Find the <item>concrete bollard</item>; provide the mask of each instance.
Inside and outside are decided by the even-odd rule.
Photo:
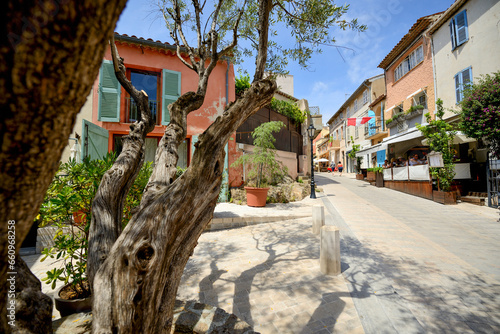
[[[320,244],[320,269],[323,274],[328,275],[339,275],[341,272],[340,249],[340,242],[339,229],[334,226],[329,225],[321,227]]]
[[[313,234],[319,235],[321,230],[321,227],[325,225],[325,222],[324,207],[320,205],[314,205],[312,208],[312,230]]]

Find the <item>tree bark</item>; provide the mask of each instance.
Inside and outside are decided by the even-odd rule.
[[[115,243],[109,255],[98,271],[94,279],[94,294],[99,298],[94,298],[93,309],[93,333],[169,333],[172,322],[173,307],[182,272],[199,237],[212,218],[221,185],[224,162],[224,148],[231,134],[251,115],[265,105],[269,103],[277,87],[275,82],[270,80],[261,80],[253,83],[250,89],[228,108],[200,137],[190,166],[182,176],[159,192],[146,203],[141,203],[141,209],[131,220]]]
[[[111,168],[104,174],[92,204],[92,214],[89,235],[89,250],[87,262],[87,276],[91,287],[96,271],[106,258],[113,244],[121,233],[122,227],[123,206],[129,191],[139,173],[144,161],[144,146],[146,135],[154,129],[154,121],[149,106],[149,100],[147,94],[143,91],[138,91],[126,77],[126,69],[119,55],[112,37],[110,42],[111,50],[116,77],[120,83],[136,102],[140,119],[130,126],[129,135],[123,137],[123,146],[122,151]]]
[[[53,302],[50,297],[42,293],[41,288],[41,283],[31,271],[21,257],[17,256],[16,260],[17,268],[16,287],[15,310],[15,326],[11,333],[39,333],[41,334],[52,333],[52,318]]]
[[[8,259],[7,224],[9,220],[15,221],[15,246],[17,251],[28,232],[38,211],[47,189],[58,167],[60,158],[74,124],[77,114],[85,102],[99,69],[106,46],[106,42],[112,35],[117,20],[125,4],[125,0],[111,2],[97,1],[17,0],[2,2],[0,14],[2,29],[0,37],[0,216],[3,220],[0,225],[0,332],[11,332],[6,317],[6,284]]]

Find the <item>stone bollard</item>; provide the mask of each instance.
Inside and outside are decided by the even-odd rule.
[[[321,227],[320,244],[320,269],[323,274],[328,275],[339,275],[341,272],[340,249],[340,244],[339,229],[334,226],[329,225]]]
[[[321,227],[324,226],[325,219],[324,212],[324,207],[320,205],[314,205],[312,208],[312,230],[313,234],[319,235],[321,230]]]

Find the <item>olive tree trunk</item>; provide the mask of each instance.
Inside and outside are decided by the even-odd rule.
[[[206,42],[198,30],[199,45],[197,49],[190,48],[183,35],[180,11],[176,7],[168,13],[177,25],[177,34],[172,34],[178,48],[178,56],[185,64],[199,75],[198,91],[185,93],[169,107],[171,121],[157,149],[154,169],[139,206],[121,234],[104,237],[99,231],[116,230],[116,224],[109,215],[93,214],[90,238],[89,265],[93,291],[93,333],[170,333],[173,316],[173,308],[180,280],[185,266],[197,243],[199,237],[212,218],[221,187],[225,154],[224,149],[230,137],[246,119],[270,102],[277,88],[276,82],[271,79],[262,79],[267,55],[267,34],[272,1],[261,0],[259,11],[259,47],[257,59],[257,67],[252,85],[240,98],[226,107],[224,113],[199,137],[190,167],[179,178],[175,179],[178,147],[187,134],[187,115],[202,106],[205,97],[209,76],[222,55],[231,51],[236,44],[237,36],[235,32],[233,43],[218,53],[216,25],[213,23]],[[104,207],[116,207],[113,201],[114,184],[101,184],[99,191],[101,198],[111,202]],[[182,39],[189,62],[181,55],[178,36]],[[201,12],[198,2],[193,0],[194,10],[197,20]],[[215,23],[222,0],[212,15]],[[98,249],[100,255],[90,254]],[[129,160],[130,168],[136,163]],[[211,51],[206,53],[203,45]]]
[[[0,225],[0,332],[8,334],[11,330],[6,318],[7,288],[7,272],[18,272],[16,281],[27,282],[26,287],[31,286],[34,281],[20,276],[29,271],[20,270],[16,267],[10,268],[8,253],[10,247],[17,253],[32,224],[42,202],[46,191],[59,165],[60,158],[66,145],[77,115],[84,103],[97,75],[108,40],[112,35],[117,20],[125,4],[125,0],[112,1],[36,0],[2,1],[0,13],[2,31],[0,37],[0,216],[3,220]],[[15,241],[9,246],[7,231],[9,221],[15,222]],[[26,332],[32,331],[26,327]],[[21,320],[17,325],[22,326]]]

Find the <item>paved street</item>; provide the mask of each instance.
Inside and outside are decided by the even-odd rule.
[[[316,179],[323,192],[319,192],[316,200],[306,199],[300,202],[268,205],[264,208],[251,208],[230,204],[217,205],[214,218],[227,226],[249,226],[203,233],[184,273],[178,297],[187,300],[195,300],[220,307],[247,321],[263,334],[286,333],[500,333],[500,227],[498,210],[463,203],[453,206],[445,206],[423,199],[384,188],[378,188],[354,179],[354,175],[334,176],[322,172]],[[341,234],[342,275],[335,277],[322,275],[319,269],[319,237],[312,233],[310,217],[314,203],[324,205],[326,224],[339,226]],[[24,257],[31,269],[40,279],[52,265],[38,262],[39,254]],[[50,287],[43,283],[44,291],[49,292]]]
[[[377,188],[346,175],[340,177],[322,173],[317,178],[318,185],[325,191],[318,194],[317,203],[325,206],[326,224],[337,225],[341,231],[341,251],[343,275],[336,277],[326,277],[319,272],[319,238],[311,233],[311,219],[300,219],[252,226],[203,234],[196,250],[186,269],[179,293],[180,298],[193,299],[218,306],[236,314],[255,326],[256,330],[268,333],[500,333],[500,227],[497,210],[463,203],[455,206],[446,206],[384,188]],[[303,210],[309,210],[312,202],[308,201]]]

